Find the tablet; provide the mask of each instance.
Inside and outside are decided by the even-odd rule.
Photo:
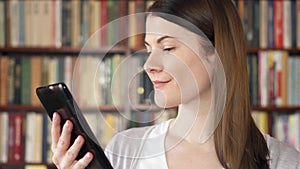
[[[36,90],[37,95],[50,118],[52,120],[53,113],[56,112],[61,116],[61,126],[62,128],[67,119],[68,120],[72,121],[73,125],[73,129],[71,135],[71,139],[70,146],[73,144],[78,135],[84,136],[85,141],[76,159],[80,159],[88,152],[93,153],[94,157],[90,164],[85,168],[90,169],[113,169],[109,161],[105,155],[102,148],[96,138],[89,126],[77,104],[72,96],[70,91],[67,86],[63,83],[57,83],[49,85],[38,87]]]

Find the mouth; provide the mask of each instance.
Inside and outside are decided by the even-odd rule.
[[[155,88],[159,88],[164,86],[172,80],[163,81],[157,80],[153,81],[152,81],[154,89]]]

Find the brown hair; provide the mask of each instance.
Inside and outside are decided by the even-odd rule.
[[[246,51],[244,34],[242,24],[240,18],[234,5],[230,0],[191,0],[187,1],[181,0],[158,0],[150,7],[149,11],[171,14],[186,20],[199,28],[207,37],[212,43],[217,51],[223,65],[226,77],[227,92],[226,101],[223,117],[214,133],[216,152],[220,162],[225,168],[236,169],[269,169],[268,159],[269,157],[269,152],[266,141],[256,126],[252,118],[250,110],[249,92],[249,88],[246,59]],[[181,25],[192,31],[189,26]]]

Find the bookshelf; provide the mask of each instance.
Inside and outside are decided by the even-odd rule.
[[[297,100],[299,100],[299,72],[297,68],[297,61],[300,55],[300,42],[299,33],[300,13],[300,5],[299,1],[288,0],[278,1],[244,1],[236,0],[235,3],[244,26],[245,36],[247,42],[248,66],[251,100],[251,105],[252,113],[257,125],[263,133],[267,133],[282,141],[295,147],[300,151],[300,133],[299,128],[300,120],[299,116],[300,105]]]
[[[136,51],[140,49],[139,42],[141,35],[122,40],[116,45],[114,44],[119,35],[115,32],[129,31],[133,33],[136,29],[125,28],[121,25],[105,25],[110,21],[126,15],[145,10],[146,3],[142,1],[99,1],[95,0],[83,1],[64,1],[60,0],[38,1],[29,1],[14,0],[10,1],[0,1],[0,54],[1,84],[0,95],[1,99],[0,110],[0,132],[1,136],[0,143],[0,168],[10,169],[19,168],[55,168],[51,162],[51,157],[49,137],[49,129],[50,123],[45,111],[33,96],[35,95],[34,88],[38,86],[60,81],[71,84],[73,75],[77,74],[76,80],[81,81],[80,77],[87,78],[78,72],[74,72],[75,66],[82,71],[95,63],[99,63],[99,56],[105,60],[104,70],[110,70],[105,74],[112,78],[110,71],[114,71],[122,59],[132,54],[136,55]],[[116,131],[123,130],[130,127],[141,126],[146,124],[137,119],[130,121],[132,111],[134,116],[140,116],[143,111],[153,112],[150,118],[155,118],[155,114],[161,117],[160,108],[150,106],[141,101],[145,94],[132,89],[131,97],[134,101],[134,105],[114,106],[110,95],[109,88],[97,88],[97,92],[103,90],[108,92],[101,91],[102,96],[97,96],[102,102],[89,104],[88,95],[78,87],[74,89],[74,93],[81,99],[77,100],[96,136],[104,147]],[[30,70],[26,70],[28,79],[22,74],[23,62],[30,62]],[[132,84],[134,88],[141,87],[143,75],[139,76]],[[139,69],[143,59],[133,59],[135,64],[130,68]],[[30,79],[30,87],[23,88],[22,82]],[[26,91],[31,94],[25,100],[21,99]],[[132,27],[136,27],[138,22],[131,19]],[[104,31],[94,34],[100,27],[104,27]],[[109,80],[105,79],[103,86],[109,86]],[[86,42],[90,36],[94,36],[87,46]],[[91,84],[77,83],[82,86],[87,85],[91,89]],[[27,132],[30,127],[36,131],[31,133]],[[16,83],[21,83],[21,87],[16,88]],[[21,74],[17,74],[18,70],[21,66]],[[13,159],[13,155],[19,155],[17,159]],[[62,65],[64,71],[60,70],[59,65]],[[34,64],[33,59],[39,59]],[[22,144],[16,145],[17,140]],[[66,67],[70,68],[66,74]],[[85,75],[92,72],[85,71]],[[38,79],[38,83],[31,81]],[[12,128],[13,135],[8,128]],[[35,130],[39,127],[43,130]],[[146,120],[148,126],[150,121]],[[34,68],[38,64],[38,69]],[[9,97],[14,98],[9,101]],[[22,131],[18,135],[17,131]]]
[[[85,56],[80,59],[91,58],[93,63],[95,56],[100,56],[107,57],[106,62],[109,66],[103,69],[112,71],[111,66],[112,62],[128,57],[132,58],[132,68],[138,70],[144,61],[135,55],[139,56],[143,55],[140,44],[143,44],[141,36],[134,37],[126,39],[119,44],[112,47],[111,45],[115,40],[116,34],[112,32],[118,32],[122,26],[114,27],[110,27],[89,47],[85,47],[82,54],[84,42],[98,28],[112,20],[125,15],[144,11],[149,2],[141,1],[98,1],[92,0],[83,2],[77,1],[67,1],[63,3],[61,0],[49,1],[43,1],[41,4],[36,1],[32,4],[28,1],[11,0],[11,4],[5,1],[0,1],[0,64],[5,57],[18,59],[38,57],[45,60],[42,67],[50,64],[58,64],[62,59],[66,68],[66,62],[72,65],[71,71],[76,63],[76,59],[79,54]],[[145,89],[145,85],[149,85],[150,82],[145,80],[144,74],[140,74],[136,79],[131,82],[133,90],[131,94],[132,100],[132,105],[127,104],[120,106],[113,106],[110,93],[106,93],[101,96],[101,100],[105,100],[101,104],[81,105],[82,110],[86,113],[86,117],[98,138],[105,145],[116,131],[125,129],[131,127],[136,127],[153,124],[159,120],[148,123],[153,119],[167,119],[176,116],[176,110],[168,110],[171,114],[162,113],[160,109],[149,105],[149,101],[145,101],[149,91],[149,86]],[[300,38],[297,38],[300,28],[293,23],[300,23],[300,5],[291,5],[291,29],[293,33],[290,37],[290,46],[278,46],[268,42],[275,37],[270,38],[259,36],[272,34],[259,32],[266,29],[268,21],[261,25],[262,15],[268,10],[274,10],[274,4],[261,4],[262,1],[235,1],[244,25],[248,47],[247,48],[248,58],[257,57],[260,52],[281,51],[294,58],[300,56]],[[283,115],[285,119],[300,114],[300,104],[268,105],[263,106],[259,104],[255,104],[250,107],[254,113],[258,113],[258,126],[265,132],[275,136],[272,125]],[[9,119],[10,114],[21,113],[25,118],[29,113],[38,116],[44,116],[44,110],[40,104],[24,104],[22,101],[17,103],[8,103],[6,100],[5,104],[0,104],[0,134],[6,134],[2,131],[4,127],[2,122]],[[4,157],[0,153],[0,168],[10,169],[19,168],[23,168],[30,169],[30,166],[37,166],[41,168],[55,168],[51,163],[49,154],[36,162],[29,162],[23,157],[21,161],[13,162]],[[47,19],[47,15],[37,14],[30,12],[31,8],[43,9],[42,5],[46,5],[50,2],[57,8],[52,8],[52,19],[48,14],[48,20],[51,24],[45,27],[39,28],[32,23]],[[42,150],[42,154],[49,153],[49,134],[42,142],[46,149]],[[3,66],[0,65],[1,73],[0,87],[3,87],[3,83],[9,83],[7,78],[3,78]],[[132,31],[142,29],[141,25],[137,25],[137,21],[131,20],[130,23],[137,27],[133,29],[129,28],[123,30]],[[140,121],[141,112],[153,112],[152,114],[146,113],[148,119]],[[98,125],[95,121],[105,120],[111,127]],[[22,136],[24,143],[22,150],[24,156],[26,149],[26,132]],[[47,127],[49,127],[49,122],[45,122],[43,126],[44,130],[42,134],[47,135]],[[19,8],[18,17],[10,12],[12,8]],[[50,38],[37,30],[42,29],[46,32],[52,32]],[[4,91],[8,91],[8,87],[7,88],[0,88],[0,99],[3,96]],[[55,77],[56,80],[51,79],[40,83],[46,84],[52,81],[56,82],[59,77]],[[5,138],[1,138],[0,143],[0,152],[4,151],[2,145]],[[140,93],[137,89],[143,86],[146,91]],[[300,140],[299,122],[294,124],[299,126],[297,132],[299,134],[297,139]],[[80,100],[79,102],[87,103],[87,100]],[[33,95],[32,87],[25,90],[30,90]],[[84,98],[88,98],[89,94],[85,94]],[[45,42],[39,40],[48,38]],[[76,93],[79,99],[81,93]],[[39,74],[34,74],[30,77],[34,77]],[[256,96],[260,97],[257,90]],[[71,83],[70,79],[69,75],[68,83]],[[256,84],[256,90],[260,87]],[[67,74],[63,73],[65,79]],[[269,30],[274,26],[269,26]],[[108,90],[104,88],[99,90]],[[107,11],[115,11],[110,13]],[[6,139],[10,139],[7,135]],[[288,140],[282,140],[288,142]]]

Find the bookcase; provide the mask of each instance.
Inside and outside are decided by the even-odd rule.
[[[12,0],[8,1],[0,1],[0,148],[0,169],[30,168],[55,168],[51,163],[49,128],[50,124],[49,120],[35,95],[35,88],[41,85],[63,81],[69,86],[91,127],[99,141],[104,147],[115,132],[129,128],[150,125],[176,116],[176,110],[172,109],[166,112],[152,105],[151,95],[152,87],[146,75],[142,70],[142,65],[145,60],[143,48],[143,37],[139,35],[125,39],[115,44],[120,33],[124,31],[136,31],[143,28],[143,22],[137,18],[129,19],[130,27],[124,27],[121,22],[120,26],[105,25],[109,22],[120,17],[138,12],[143,12],[151,2],[142,0],[108,1],[91,0],[87,1],[64,1],[60,0],[48,1],[31,1]],[[298,148],[300,144],[300,84],[300,71],[297,65],[300,54],[300,12],[300,3],[296,1],[248,1],[236,0],[235,4],[243,21],[248,48],[248,64],[251,101],[254,119],[261,131],[269,134]],[[128,89],[122,90],[118,84],[125,81],[130,78]],[[126,63],[130,69],[123,68],[120,63]],[[102,31],[95,33],[101,27],[106,27]],[[116,77],[114,72],[120,73]],[[125,95],[122,91],[129,91]]]
[[[267,133],[284,142],[291,145],[300,150],[300,125],[299,80],[300,75],[298,63],[300,52],[300,2],[295,0],[261,1],[245,1],[237,0],[235,3],[243,23],[248,49],[248,65],[250,93],[250,97],[252,108],[252,114],[256,123],[262,132]]]

